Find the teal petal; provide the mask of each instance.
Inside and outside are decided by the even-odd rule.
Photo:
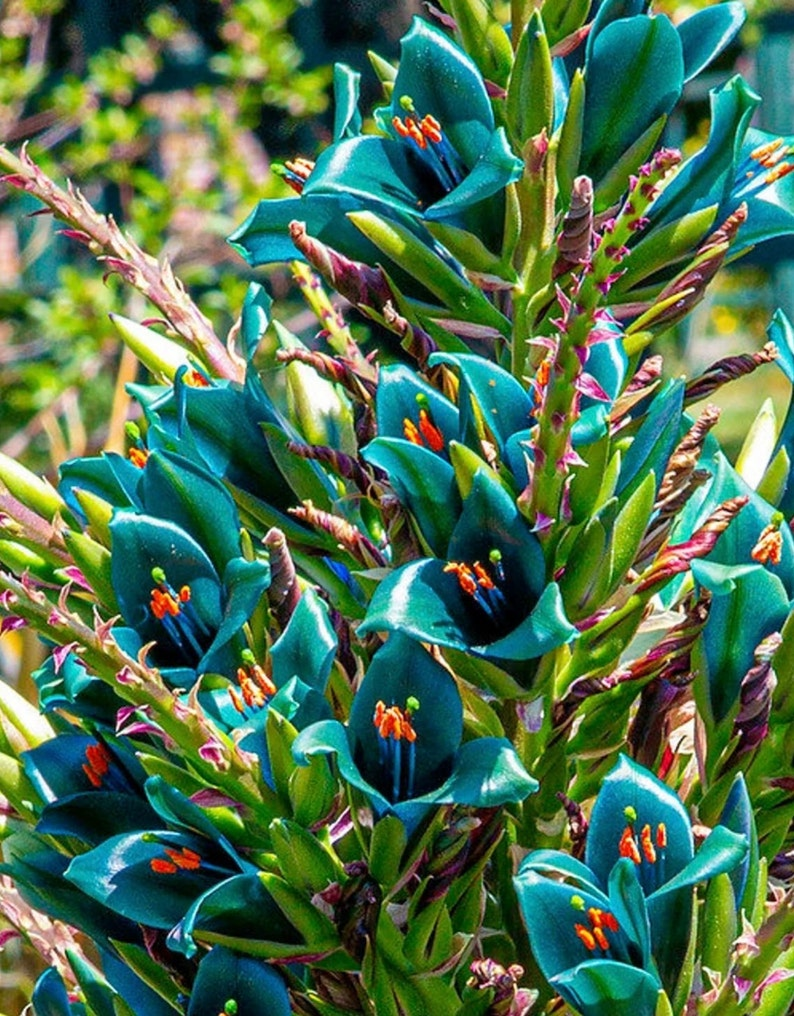
[[[270,584],[270,568],[268,562],[259,560],[249,561],[237,556],[229,561],[223,574],[223,582],[227,595],[222,617],[214,638],[200,666],[206,670],[211,670],[213,661],[217,659],[218,653],[239,634],[242,627],[250,618]]]
[[[463,504],[463,509],[452,534],[446,556],[452,561],[487,562],[492,548],[501,551],[508,605],[529,611],[534,607],[529,597],[538,598],[544,589],[545,563],[540,543],[519,511],[514,499],[490,473],[481,469],[475,473],[470,491]]]
[[[220,622],[222,606],[220,580],[209,558],[196,541],[175,524],[160,518],[118,510],[110,524],[112,545],[111,576],[118,603],[125,621],[137,630],[144,643],[154,642],[169,642],[159,621],[152,616],[149,607],[153,585],[152,569],[163,568],[169,582],[176,590],[188,584],[192,592],[191,602],[201,620],[213,632]]]
[[[77,517],[81,519],[86,518],[75,496],[75,490],[85,490],[101,498],[114,507],[141,507],[138,489],[142,476],[142,471],[121,455],[114,453],[104,453],[97,457],[84,457],[67,461],[59,467],[58,491]]]
[[[655,1016],[660,985],[657,979],[646,971],[609,960],[591,960],[554,978],[551,982],[554,988],[584,1016]]]
[[[341,723],[335,720],[326,720],[311,725],[299,733],[292,746],[293,755],[298,765],[308,765],[308,759],[316,755],[334,754],[336,758],[336,765],[340,776],[348,784],[362,791],[369,799],[377,815],[387,814],[391,807],[391,802],[364,778],[354,760],[347,731]]]
[[[724,2],[698,11],[676,26],[682,45],[685,70],[685,81],[690,81],[715,59],[734,38],[746,19],[746,10],[741,2]]]
[[[639,15],[612,22],[596,35],[586,65],[586,88],[583,138],[580,171],[592,177],[596,183],[607,174],[613,165],[658,118],[669,113],[680,98],[684,80],[684,65],[681,41],[670,21],[665,16],[651,17]]]
[[[567,881],[595,893],[600,893],[601,889],[597,884],[591,870],[581,861],[561,851],[548,849],[539,849],[531,852],[522,861],[518,873],[533,872],[540,875],[561,876]]]
[[[711,119],[709,136],[705,146],[686,161],[652,206],[650,217],[653,224],[670,222],[699,208],[705,208],[714,203],[721,204],[728,196],[733,185],[734,170],[739,160],[742,142],[752,116],[761,100],[740,76],[736,76],[710,93]]]
[[[242,308],[240,334],[247,363],[251,362],[271,321],[271,315],[272,299],[265,288],[258,283],[252,281],[247,289]]]
[[[399,101],[402,96],[410,96],[420,117],[430,113],[440,122],[443,132],[470,171],[482,153],[488,148],[495,125],[491,104],[481,75],[473,60],[442,31],[416,16],[401,43],[401,59],[393,90],[392,115],[403,115]]]
[[[395,211],[401,217],[419,217],[426,207],[443,197],[445,192],[441,183],[428,172],[417,150],[402,141],[373,135],[362,135],[343,140],[326,149],[320,156],[304,189],[301,203],[316,195],[340,195],[357,198],[357,208],[378,206],[388,214]]]
[[[271,966],[259,959],[238,954],[221,946],[216,946],[200,962],[197,976],[192,987],[187,1016],[217,1016],[224,1011],[227,1001],[235,1000],[239,1014],[266,1012],[268,1016],[289,1016],[292,1010],[284,981]]]
[[[376,703],[381,700],[388,706],[395,704],[404,709],[409,696],[418,699],[420,707],[412,716],[412,724],[416,732],[416,766],[414,792],[411,796],[418,798],[438,788],[451,773],[455,754],[460,744],[463,730],[463,710],[460,694],[452,676],[420,644],[395,633],[375,655],[354,698],[349,719],[349,729],[356,760],[365,778],[385,796],[390,797],[391,773],[383,771],[379,758],[382,740],[373,722]]]
[[[727,716],[738,699],[743,678],[755,662],[754,653],[761,641],[773,632],[780,630],[789,613],[789,599],[779,577],[762,567],[745,574],[734,576],[734,590],[713,597],[707,622],[700,637],[705,652],[709,697],[714,718],[718,722]]]
[[[744,836],[749,845],[746,855],[735,867],[728,872],[733,888],[737,913],[743,907],[749,913],[755,901],[757,892],[759,872],[759,848],[757,830],[752,805],[743,773],[739,772],[735,777],[719,819],[719,825]]]
[[[470,649],[467,634],[471,619],[461,596],[455,576],[444,572],[444,562],[439,560],[420,560],[399,568],[380,583],[372,597],[365,619],[359,627],[359,633],[386,631],[401,632],[415,639],[462,650]]]
[[[463,181],[446,196],[438,200],[427,209],[424,217],[430,221],[447,219],[463,215],[469,207],[485,200],[502,191],[509,184],[519,179],[523,171],[523,163],[512,151],[503,128],[499,128],[492,135],[489,143]]]
[[[664,387],[654,398],[634,439],[623,457],[616,491],[624,503],[645,479],[652,469],[655,475],[657,492],[663,479],[669,458],[679,438],[682,422],[681,418],[683,406],[684,384],[682,380],[677,380]]]
[[[42,973],[36,982],[31,998],[32,1005],[35,1016],[84,1016],[86,1009],[81,1003],[71,1004],[63,980],[55,967],[50,967]]]
[[[344,64],[336,63],[333,69],[334,123],[333,134],[335,141],[342,138],[356,136],[360,133],[362,125],[362,118],[358,106],[361,74]]]
[[[647,897],[648,906],[653,918],[657,904],[671,894],[683,888],[690,888],[719,874],[732,871],[747,857],[749,847],[747,837],[742,834],[733,832],[719,824],[711,831],[693,859],[658,889]]]
[[[417,423],[419,407],[417,397],[426,402],[432,421],[441,432],[446,443],[459,437],[459,414],[457,408],[435,388],[422,379],[416,372],[402,364],[390,364],[379,369],[376,402],[377,434],[387,437],[404,437],[404,419]]]
[[[462,383],[458,401],[461,408],[460,431],[467,441],[478,441],[472,399],[476,404],[484,423],[495,439],[500,451],[514,432],[523,431],[530,426],[533,409],[533,404],[528,394],[518,381],[507,371],[483,357],[472,354],[457,354],[435,353],[428,359],[431,366],[441,363],[449,364],[457,368]]]
[[[435,791],[418,798],[418,802],[450,803],[479,808],[495,808],[510,803],[517,803],[538,790],[539,783],[528,774],[510,742],[505,738],[482,737],[462,744],[456,756],[453,771],[444,784]]]
[[[286,628],[271,650],[272,678],[278,688],[295,676],[307,685],[322,692],[326,686],[338,645],[338,639],[330,619],[327,606],[313,588],[305,590]]]
[[[472,650],[494,658],[508,660],[520,660],[535,659],[554,649],[571,641],[580,633],[567,619],[561,594],[557,583],[550,583],[545,588],[529,615],[508,635],[486,645],[472,646]]]
[[[719,825],[709,835],[692,860],[646,899],[650,918],[653,953],[664,985],[668,993],[672,994],[679,979],[683,957],[689,941],[693,907],[694,885],[721,873],[732,871],[747,854],[748,845],[745,837],[731,832]]]
[[[613,866],[620,859],[619,844],[627,823],[625,808],[633,809],[635,816],[633,825],[637,835],[648,824],[654,837],[658,826],[663,823],[667,832],[667,845],[663,868],[643,862],[637,873],[646,895],[655,890],[657,882],[667,880],[687,866],[694,853],[692,832],[688,815],[677,795],[648,770],[622,754],[618,762],[604,780],[592,810],[586,846],[585,863],[593,871],[601,885],[606,885]]]
[[[90,898],[99,902],[132,921],[160,929],[170,929],[182,918],[196,898],[221,879],[234,872],[213,866],[209,869],[204,865],[207,842],[181,833],[159,832],[155,834],[135,833],[115,836],[89,851],[73,859],[64,876]],[[197,870],[178,869],[170,874],[159,874],[149,866],[152,859],[166,860],[165,847],[179,851],[184,848],[199,852],[202,857],[202,866]]]
[[[587,62],[592,58],[593,48],[598,35],[609,25],[619,20],[633,18],[647,14],[650,6],[649,0],[607,0],[599,5],[591,25],[587,40],[585,60]]]
[[[123,833],[145,831],[157,823],[156,814],[145,800],[127,793],[96,790],[71,795],[50,803],[42,811],[36,826],[37,832],[45,835],[74,837],[91,846],[96,846],[109,837]]]
[[[206,551],[218,574],[222,574],[227,561],[239,554],[239,519],[233,499],[224,484],[203,467],[175,453],[164,451],[152,451],[143,470],[140,493],[145,510],[150,514],[174,523],[195,539]]]
[[[401,438],[379,437],[369,443],[363,451],[364,459],[385,471],[401,502],[412,515],[420,532],[431,552],[439,556],[444,555],[460,510],[460,498],[452,466],[436,453]]]
[[[519,905],[528,933],[530,947],[542,973],[549,980],[591,959],[593,954],[588,950],[575,931],[575,924],[587,925],[586,910],[592,907],[610,912],[610,901],[603,893],[580,886],[574,887],[548,879],[522,866],[514,882]],[[609,939],[622,960],[627,956],[627,941],[622,932],[609,933]]]
[[[627,858],[621,858],[613,867],[609,875],[608,892],[610,907],[622,930],[635,948],[637,961],[645,969],[651,969],[651,931],[648,911],[643,890],[639,882],[634,862]]]

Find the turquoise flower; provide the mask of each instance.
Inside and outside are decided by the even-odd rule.
[[[377,817],[393,813],[412,831],[432,807],[451,803],[488,809],[523,799],[538,788],[536,781],[524,770],[511,744],[504,738],[483,737],[463,742],[463,705],[453,677],[418,644],[395,633],[375,656],[353,701],[347,727],[334,720],[319,722],[301,732],[293,745],[294,758],[303,765],[315,754],[335,754],[341,777],[368,798]]]
[[[305,222],[309,233],[351,257],[371,264],[383,258],[346,218],[348,212],[366,209],[406,226],[431,247],[434,243],[421,221],[439,221],[465,227],[485,239],[502,228],[502,190],[521,175],[523,164],[511,151],[504,130],[496,125],[490,99],[477,65],[445,33],[416,17],[402,42],[400,67],[393,85],[391,104],[374,113],[381,134],[360,134],[353,75],[341,68],[337,75],[336,112],[337,138],[314,164],[292,163],[285,174],[301,196],[296,199],[264,200],[230,238],[232,244],[253,266],[300,257],[289,237],[288,224],[295,219]]]
[[[540,850],[530,853],[521,864],[515,883],[530,942],[541,971],[558,993],[585,1016],[654,1016],[658,994],[663,989],[672,996],[690,936],[694,885],[721,873],[730,872],[742,864],[748,850],[748,838],[717,825],[695,855],[690,818],[677,796],[650,772],[623,756],[605,779],[592,811],[583,863],[560,851]]]

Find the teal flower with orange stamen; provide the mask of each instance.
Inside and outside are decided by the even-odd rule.
[[[358,631],[398,631],[417,640],[472,653],[496,661],[529,661],[573,639],[578,632],[566,617],[557,583],[545,581],[545,561],[538,539],[520,513],[514,499],[494,476],[481,468],[473,477],[471,488],[440,557],[420,559],[398,568],[384,579],[374,593],[367,614]]]
[[[231,497],[222,483],[201,467],[173,453],[158,450],[150,453],[136,493],[138,511],[131,507],[117,509],[109,525],[112,551],[110,576],[116,601],[128,629],[114,629],[114,636],[126,651],[135,653],[144,644],[153,643],[150,659],[173,684],[185,687],[193,683],[197,674],[206,671],[234,676],[243,645],[240,633],[270,582],[268,562],[243,559],[239,539],[239,519]]]
[[[345,218],[348,212],[366,209],[407,226],[431,248],[436,244],[422,225],[423,219],[443,221],[469,229],[497,250],[501,245],[504,188],[522,175],[523,163],[511,150],[503,128],[497,126],[484,80],[472,59],[441,30],[416,17],[402,42],[401,57],[390,104],[374,112],[381,134],[361,134],[353,125],[356,120],[355,97],[341,92],[336,96],[338,137],[313,166],[294,162],[284,174],[300,197],[262,201],[229,241],[253,266],[301,257],[289,238],[288,224],[295,219],[305,222],[309,234],[351,257],[370,264],[383,261],[381,253]]]
[[[544,975],[558,992],[586,1016],[655,1016],[658,990],[664,989],[671,997],[677,983],[690,934],[694,885],[740,867],[748,851],[748,838],[717,825],[695,855],[690,818],[676,794],[647,770],[623,756],[604,781],[592,809],[583,863],[559,851],[537,850],[525,857],[515,881],[533,952]],[[606,910],[613,916],[606,922],[596,909]]]
[[[502,738],[482,737],[463,743],[463,705],[454,679],[422,646],[395,633],[375,656],[355,696],[346,727],[334,719],[314,724],[300,733],[292,749],[299,764],[316,754],[334,754],[341,777],[368,798],[377,818],[393,813],[413,832],[427,812],[441,804],[458,804],[472,807],[491,808],[521,800],[537,789],[537,782],[525,771],[510,742]]]

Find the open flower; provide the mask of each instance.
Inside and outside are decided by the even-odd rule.
[[[197,673],[208,671],[230,675],[236,671],[241,648],[239,630],[250,617],[269,581],[268,563],[241,557],[237,511],[225,487],[204,469],[172,453],[159,451],[150,453],[137,495],[143,510],[117,509],[109,526],[111,538],[111,582],[122,615],[132,632],[114,628],[114,635],[127,652],[137,652],[141,645],[154,643],[151,659],[175,685],[191,685]]]
[[[381,259],[375,248],[345,218],[347,212],[366,209],[406,225],[432,245],[432,238],[420,227],[421,219],[440,220],[467,226],[483,238],[501,228],[501,192],[522,174],[522,162],[510,150],[503,128],[496,127],[492,106],[482,77],[473,61],[442,31],[417,18],[402,41],[402,54],[390,105],[375,112],[382,133],[365,135],[356,131],[355,95],[337,93],[338,137],[314,164],[288,164],[285,175],[301,198],[262,201],[229,241],[253,265],[293,259],[299,255],[289,238],[288,224],[296,218],[305,222],[309,233],[349,256],[370,263]]]
[[[649,771],[623,756],[604,781],[593,808],[583,863],[559,851],[537,850],[524,859],[515,881],[521,907],[535,956],[544,975],[560,994],[586,1016],[654,1016],[658,992],[662,987],[671,995],[679,977],[690,934],[694,885],[718,874],[732,871],[743,861],[748,849],[747,837],[717,825],[695,855],[690,820],[678,797]]]
[[[396,570],[377,587],[360,631],[397,631],[418,640],[465,651],[497,660],[520,661],[532,659],[575,638],[576,630],[566,618],[557,584],[545,581],[545,564],[540,544],[502,484],[485,470],[477,470],[451,536],[444,559],[430,558],[414,561]]]
[[[463,743],[463,706],[452,676],[418,644],[395,633],[374,658],[355,697],[347,727],[334,720],[320,722],[299,733],[292,750],[299,764],[316,754],[335,754],[340,774],[347,783],[365,793],[377,817],[393,813],[412,831],[431,807],[452,803],[485,809],[521,800],[538,788],[535,780],[525,771],[511,744],[504,738],[482,737]]]

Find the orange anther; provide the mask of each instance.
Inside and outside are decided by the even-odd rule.
[[[794,170],[794,164],[785,162],[781,162],[767,173],[764,178],[764,182],[767,186],[786,176]]]
[[[416,740],[416,733],[412,726],[409,712],[401,709],[395,705],[388,707],[381,701],[377,701],[373,718],[373,722],[382,738],[386,739],[390,737],[397,741],[404,739],[410,743]]]
[[[641,864],[641,858],[636,840],[630,827],[626,826],[619,843],[619,855],[622,857],[628,857],[636,864]]]
[[[83,764],[82,769],[91,784],[97,789],[102,786],[102,781],[100,775],[95,772],[88,764]]]
[[[277,690],[275,685],[265,672],[263,668],[258,664],[253,664],[250,669],[251,676],[262,691],[267,696],[271,696],[275,694]]]
[[[664,823],[660,823],[657,827],[656,836],[656,846],[663,851],[667,846],[667,835],[666,826]]]
[[[162,874],[174,874],[179,870],[175,864],[168,860],[156,857],[150,860],[150,867],[152,871]]]
[[[599,908],[592,907],[587,910],[588,918],[593,928],[600,928],[604,920],[605,911]]]
[[[185,602],[189,602],[191,597],[191,590],[189,585],[184,585],[179,591],[179,601],[184,603]]]
[[[444,447],[445,443],[443,435],[431,420],[428,412],[424,409],[420,409],[419,414],[419,430],[424,438],[429,448],[435,452],[440,452]]]
[[[648,823],[642,828],[641,835],[641,844],[643,853],[647,861],[652,864],[655,863],[657,858],[652,839],[651,828]]]
[[[775,138],[755,148],[750,154],[750,158],[757,161],[763,165],[770,156],[780,149],[783,144],[783,138]]]
[[[166,847],[165,852],[176,867],[185,870],[196,870],[200,868],[201,864],[201,858],[199,854],[185,846],[180,850]]]
[[[146,450],[135,447],[131,447],[128,451],[128,457],[134,466],[142,469],[146,464],[149,454]]]
[[[422,440],[417,427],[412,420],[405,418],[403,421],[403,433],[405,438],[410,442],[421,447],[423,444]]]
[[[100,743],[86,746],[85,755],[90,765],[94,771],[100,775],[105,775],[108,771],[111,760],[110,754],[105,746]]]
[[[231,700],[234,707],[239,714],[244,714],[245,709],[245,705],[241,697],[235,688],[230,685],[228,691]]]
[[[424,136],[433,143],[440,143],[443,137],[439,121],[428,113],[422,120],[419,125]]]
[[[601,911],[601,922],[606,928],[614,933],[619,932],[619,925],[617,920],[611,912],[605,911]]]
[[[592,929],[592,933],[599,947],[604,951],[609,951],[609,942],[605,933],[602,928],[599,926]]]
[[[576,934],[589,951],[594,951],[597,946],[596,940],[594,934],[585,926],[578,923],[574,925],[574,930]]]
[[[210,382],[205,376],[195,369],[191,369],[184,374],[183,381],[186,384],[191,387],[200,388],[210,387]]]
[[[758,563],[776,565],[780,563],[783,544],[783,538],[778,526],[771,522],[762,531],[755,545],[751,551],[751,558]]]
[[[479,585],[486,589],[495,589],[495,584],[480,562],[475,562],[473,565],[473,570]]]

